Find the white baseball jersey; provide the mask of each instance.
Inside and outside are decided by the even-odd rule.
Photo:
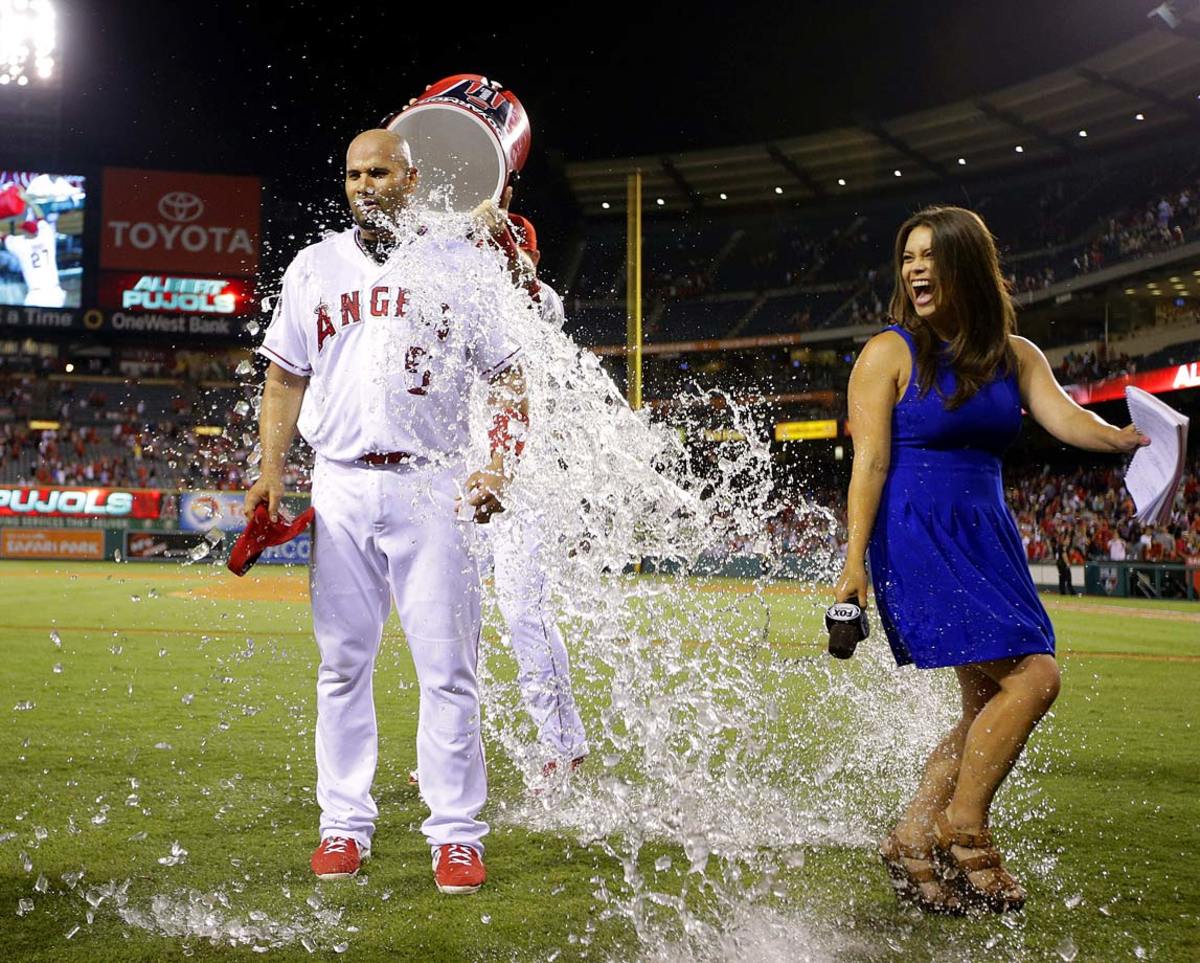
[[[285,273],[282,291],[260,353],[291,373],[310,378],[297,428],[320,457],[348,463],[368,454],[398,452],[435,459],[463,453],[470,442],[466,398],[475,377],[489,378],[515,361],[520,349],[504,332],[497,306],[498,286],[507,281],[502,267],[468,241],[454,242],[413,234],[392,264],[380,265],[360,247],[354,228],[333,235],[301,251]]]
[[[42,220],[38,222],[36,234],[32,237],[19,234],[10,234],[5,239],[5,248],[17,258],[26,285],[31,291],[59,289],[56,245],[57,231],[48,222]]]

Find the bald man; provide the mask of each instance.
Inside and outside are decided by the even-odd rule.
[[[272,321],[259,350],[270,362],[260,412],[262,473],[245,498],[247,516],[262,502],[277,517],[286,455],[296,428],[315,451],[312,492],[316,528],[310,582],[314,630],[320,653],[317,687],[316,762],[321,841],[310,862],[320,879],[353,877],[369,854],[378,811],[370,793],[377,761],[377,734],[371,676],[384,625],[394,603],[412,655],[420,688],[417,746],[421,793],[431,812],[422,828],[432,853],[435,882],[442,893],[475,893],[485,880],[482,839],[488,827],[477,818],[487,796],[476,667],[480,627],[479,575],[469,544],[474,527],[461,521],[485,522],[499,509],[515,446],[506,426],[527,417],[518,348],[502,332],[486,286],[511,284],[504,270],[476,245],[421,232],[406,211],[418,177],[406,143],[390,131],[370,130],[353,139],[346,154],[345,190],[355,225],[302,250],[287,270]],[[476,379],[487,381],[496,422],[490,463],[468,475],[468,397]]]

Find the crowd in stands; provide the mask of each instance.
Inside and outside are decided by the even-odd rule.
[[[252,387],[207,387],[192,381],[138,388],[134,382],[62,379],[51,381],[34,373],[0,375],[0,480],[15,484],[49,486],[76,485],[119,487],[240,490],[248,487],[254,461]],[[292,487],[305,489],[309,479],[298,458],[287,479]],[[31,427],[39,419],[54,427]]]
[[[891,241],[896,225],[921,203],[946,199],[934,194],[866,203],[861,208],[782,210],[734,222],[709,214],[654,223],[646,228],[646,318],[655,317],[657,305],[675,305],[705,328],[704,303],[721,300],[745,302],[743,311],[731,313],[773,333],[816,330],[847,325],[868,327],[884,323],[891,289]],[[1062,172],[1044,183],[1000,182],[975,186],[969,203],[985,217],[999,239],[1008,280],[1017,295],[1041,291],[1064,280],[1200,238],[1200,181],[1192,155],[1181,149],[1160,162],[1143,157],[1107,168]],[[621,319],[623,232],[609,224],[589,226],[580,272],[566,284],[570,314],[602,304],[611,307],[615,325]],[[786,312],[757,311],[755,299],[791,293],[823,294],[811,303],[788,302]],[[584,343],[608,343],[582,328]],[[727,331],[711,330],[706,336],[722,336]],[[725,329],[745,326],[729,321]]]
[[[1135,373],[1138,369],[1137,362],[1124,353],[1111,357],[1107,356],[1101,344],[1100,349],[1092,349],[1082,352],[1069,352],[1055,369],[1055,373],[1059,381],[1064,384],[1074,384],[1098,381],[1115,376]]]
[[[47,486],[86,486],[178,489],[245,490],[254,476],[253,436],[247,420],[234,414],[220,436],[197,434],[196,425],[172,421],[142,422],[133,413],[109,426],[73,427],[65,423],[57,429],[32,430],[13,422],[0,422],[0,479],[9,484]],[[296,457],[289,464],[284,481],[290,489],[306,490],[310,480],[302,458]]]
[[[1014,271],[1010,272],[1008,276],[1009,286],[1012,294],[1027,293],[1050,287],[1056,280],[1056,273],[1053,265],[1047,265],[1039,270],[1032,273],[1021,273]]]
[[[1054,561],[1060,548],[1070,565],[1099,560],[1166,562],[1181,562],[1200,556],[1200,459],[1194,458],[1176,497],[1170,519],[1164,525],[1144,525],[1136,520],[1132,500],[1124,487],[1120,468],[1080,468],[1067,472],[1033,467],[1006,472],[1007,497],[1018,523],[1029,561]]]
[[[643,397],[667,401],[682,392],[713,389],[728,390],[736,395],[753,394],[778,395],[807,392],[843,392],[851,369],[849,359],[832,351],[794,351],[787,348],[763,348],[743,351],[699,352],[670,357],[647,355],[643,361]],[[840,405],[840,398],[830,401],[829,405]],[[825,417],[836,417],[836,410]]]
[[[1150,195],[1144,201],[1105,218],[1080,245],[1071,250],[1069,264],[1072,275],[1079,276],[1098,271],[1115,263],[1152,254],[1196,240],[1200,235],[1200,179],[1192,177],[1179,187]],[[1009,279],[1014,292],[1030,292],[1050,287],[1057,280],[1055,264],[1044,264],[1034,268],[1011,272]]]
[[[1006,498],[1015,516],[1029,562],[1053,563],[1060,558],[1067,566],[1106,561],[1185,564],[1200,559],[1200,456],[1194,456],[1177,494],[1170,519],[1160,526],[1138,522],[1132,500],[1125,489],[1119,467],[1082,467],[1064,471],[1042,466],[1006,468]],[[838,555],[845,556],[846,487],[809,481],[793,485],[797,498],[781,501],[766,525],[777,548],[792,552],[807,548],[826,549],[836,543]]]
[[[1200,181],[1194,180],[1178,190],[1151,198],[1140,207],[1130,209],[1109,219],[1099,237],[1073,260],[1077,273],[1099,270],[1113,260],[1135,257],[1172,247],[1194,238],[1200,222],[1200,205],[1197,193],[1200,189]]]

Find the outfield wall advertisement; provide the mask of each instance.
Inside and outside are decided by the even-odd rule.
[[[193,561],[193,551],[208,541],[206,534],[196,531],[142,531],[144,532],[125,532],[123,556],[128,561]],[[311,533],[307,530],[283,545],[268,547],[260,557],[257,564],[308,564],[311,557]],[[206,564],[225,557],[232,544],[232,537],[199,554],[195,561]]]
[[[243,513],[244,493],[224,491],[187,492],[180,496],[180,528],[186,531],[206,532],[212,529],[234,532],[242,530],[246,523]]]
[[[175,531],[144,531],[142,532],[126,532],[124,538],[124,558],[131,561],[146,560],[182,560],[188,558],[192,550],[205,541],[204,535],[198,533]]]
[[[0,557],[7,559],[101,560],[105,559],[105,532],[100,529],[57,529],[5,528],[0,530]]]
[[[0,487],[0,517],[72,518],[106,520],[113,519],[157,519],[162,516],[164,492],[158,490],[69,487]]]
[[[294,539],[281,545],[268,547],[259,558],[259,564],[299,564],[306,565],[310,563],[312,547],[311,529],[301,533]]]

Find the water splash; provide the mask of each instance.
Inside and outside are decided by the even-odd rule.
[[[826,508],[779,490],[773,474],[768,429],[755,410],[722,393],[693,391],[656,416],[629,408],[595,356],[580,349],[512,286],[495,302],[522,350],[532,425],[522,463],[492,537],[522,539],[522,526],[535,525],[543,532],[541,566],[573,653],[572,680],[584,713],[592,757],[580,773],[543,784],[545,754],[524,709],[507,647],[486,646],[480,669],[486,735],[536,791],[505,807],[502,819],[534,829],[569,835],[607,854],[621,870],[622,885],[597,889],[603,917],[628,923],[649,959],[679,959],[798,958],[787,951],[802,946],[813,960],[854,953],[855,941],[837,936],[838,915],[830,910],[804,922],[765,906],[779,877],[795,871],[813,849],[834,847],[863,855],[884,834],[915,787],[924,758],[955,719],[959,694],[950,677],[897,669],[878,638],[850,664],[830,662],[820,651],[819,630],[771,626],[772,603],[787,599],[800,621],[824,609],[825,595],[813,587],[830,582],[838,570],[836,520]],[[773,525],[788,494],[806,555],[791,558]],[[1017,776],[1005,794],[1014,809],[1033,812],[1039,805]],[[715,424],[722,441],[698,455],[687,442]],[[482,460],[487,411],[477,392],[472,418]],[[733,585],[718,576],[737,561],[756,576]],[[649,871],[664,846],[670,853],[666,870]],[[664,576],[634,574],[643,559]],[[492,629],[503,638],[507,630],[493,612]],[[1053,874],[1053,856],[1033,871]]]
[[[221,890],[206,892],[189,889],[172,895],[159,894],[152,897],[146,905],[136,906],[123,901],[118,902],[118,915],[128,925],[157,935],[186,940],[191,939],[205,940],[214,945],[249,946],[277,949],[300,943],[311,953],[316,947],[315,935],[338,926],[342,911],[319,906],[310,912],[293,914],[288,920],[273,920],[260,911],[251,911],[243,917],[237,913],[228,895]]]

